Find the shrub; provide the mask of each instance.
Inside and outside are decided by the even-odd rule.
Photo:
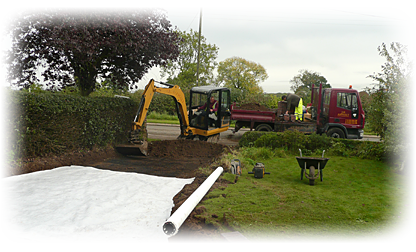
[[[314,133],[309,135],[308,134],[305,146],[306,149],[311,151],[320,150],[325,150],[330,148],[332,144],[332,138],[331,138],[326,135],[325,134],[321,135]]]
[[[346,148],[345,144],[343,142],[339,141],[334,141],[333,145],[331,147],[328,152],[328,154],[332,155],[341,156],[349,156],[349,152]]]
[[[304,149],[306,145],[307,136],[304,134],[300,132],[296,131],[285,131],[282,133],[283,143],[283,147],[289,151],[298,153],[299,149]]]
[[[267,147],[272,149],[281,148],[285,149],[285,150],[298,152],[299,149],[304,149],[306,144],[307,136],[297,131],[286,131],[282,133],[270,132],[265,132],[252,131],[244,133],[242,138],[239,142],[239,147],[252,147],[250,146],[259,147]]]
[[[283,143],[283,139],[281,134],[277,134],[273,132],[271,132],[262,135],[254,141],[254,146],[257,147],[267,147],[273,149],[279,148],[282,147]]]
[[[259,132],[254,131],[245,133],[239,143],[239,147],[254,147],[261,148],[266,147],[274,151],[274,156],[285,156],[287,151],[293,154],[299,154],[299,149],[302,149],[302,156],[321,156],[324,149],[326,154],[340,156],[356,156],[367,159],[385,160],[388,155],[386,151],[385,144],[382,142],[375,142],[361,141],[346,139],[336,139],[328,137],[325,135],[312,134],[308,135],[295,131],[286,131],[282,133],[270,132]]]
[[[285,149],[285,150],[298,153],[298,149],[304,149],[306,145],[307,141],[307,136],[300,132],[296,131],[286,131],[282,133],[270,132],[261,132],[253,131],[251,132],[246,132],[243,136],[239,143],[239,147],[247,147],[251,146],[258,147],[267,147],[272,149],[281,148]]]
[[[385,146],[384,142],[371,142],[365,141],[367,142],[362,142],[356,149],[354,154],[361,158],[366,159],[372,159],[382,161],[380,160],[385,160],[387,155],[385,151]]]
[[[254,142],[261,136],[264,134],[271,134],[268,132],[250,131],[246,132],[245,132],[239,142],[239,147],[245,147],[254,146]]]
[[[351,150],[355,149],[363,143],[364,142],[350,139],[344,139],[336,138],[338,139],[333,138],[332,141],[336,141],[341,142],[345,145],[346,148]]]

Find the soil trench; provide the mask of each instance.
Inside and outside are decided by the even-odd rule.
[[[178,140],[164,140],[151,142],[150,141],[148,150],[149,154],[147,157],[137,156],[124,156],[117,153],[112,146],[101,150],[97,149],[86,152],[76,152],[68,153],[64,155],[31,159],[15,164],[9,169],[9,175],[15,175],[56,168],[57,167],[74,165],[85,166],[89,166],[101,169],[126,172],[134,172],[138,173],[158,176],[184,178],[195,178],[193,183],[185,186],[174,198],[174,206],[172,209],[172,215],[183,203],[205,180],[208,177],[197,168],[204,167],[209,167],[212,173],[217,167],[212,165],[215,160],[219,158],[221,154],[228,151],[230,147],[220,144],[210,143],[202,141]],[[224,239],[213,225],[206,225],[203,219],[199,218],[194,215],[199,215],[206,209],[203,207],[197,207],[191,213],[180,228],[178,234],[168,239],[172,242],[195,238],[203,240],[222,240]],[[219,178],[214,184],[210,190],[227,185],[228,181]],[[204,197],[201,202],[206,198]]]

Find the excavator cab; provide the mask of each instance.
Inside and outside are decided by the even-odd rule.
[[[229,128],[231,114],[230,111],[230,91],[228,88],[212,86],[200,86],[196,87],[193,87],[190,92],[189,117],[190,126],[196,129],[207,131],[213,133],[218,131],[218,133],[224,131],[220,129]]]

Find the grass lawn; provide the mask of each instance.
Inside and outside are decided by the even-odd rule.
[[[238,231],[248,238],[267,238],[274,237],[284,238],[302,236],[342,235],[355,236],[366,234],[377,234],[383,232],[399,220],[400,203],[405,190],[402,176],[391,171],[387,165],[379,161],[367,160],[357,158],[331,157],[323,171],[323,182],[316,180],[314,186],[310,186],[307,179],[300,180],[300,168],[294,156],[281,158],[275,157],[265,160],[255,160],[263,163],[270,174],[261,179],[257,179],[247,172],[252,170],[253,166],[245,165],[243,159],[243,173],[235,184],[230,184],[225,188],[215,189],[207,195],[208,199],[198,204],[204,206],[207,210],[199,216],[206,219],[206,223],[211,223],[217,226],[225,232],[232,230]],[[234,181],[235,174],[223,173],[222,177]]]

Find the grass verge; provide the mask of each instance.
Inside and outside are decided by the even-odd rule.
[[[267,172],[272,173],[259,180],[247,172],[253,168],[253,160],[240,154],[248,149],[241,151],[239,156],[235,154],[229,154],[225,159],[230,160],[237,157],[242,161],[243,173],[235,184],[230,184],[224,188],[215,189],[207,195],[207,199],[201,203],[207,210],[198,217],[207,223],[211,223],[224,232],[239,231],[248,238],[257,238],[311,236],[361,236],[365,234],[377,234],[384,231],[399,219],[399,205],[405,191],[401,175],[392,172],[388,166],[382,162],[357,158],[331,157],[323,171],[323,183],[319,180],[315,181],[315,186],[310,186],[306,178],[300,179],[300,168],[294,156],[286,156],[280,152],[279,157],[274,156],[254,161],[264,163]],[[230,173],[222,176],[230,177]]]

